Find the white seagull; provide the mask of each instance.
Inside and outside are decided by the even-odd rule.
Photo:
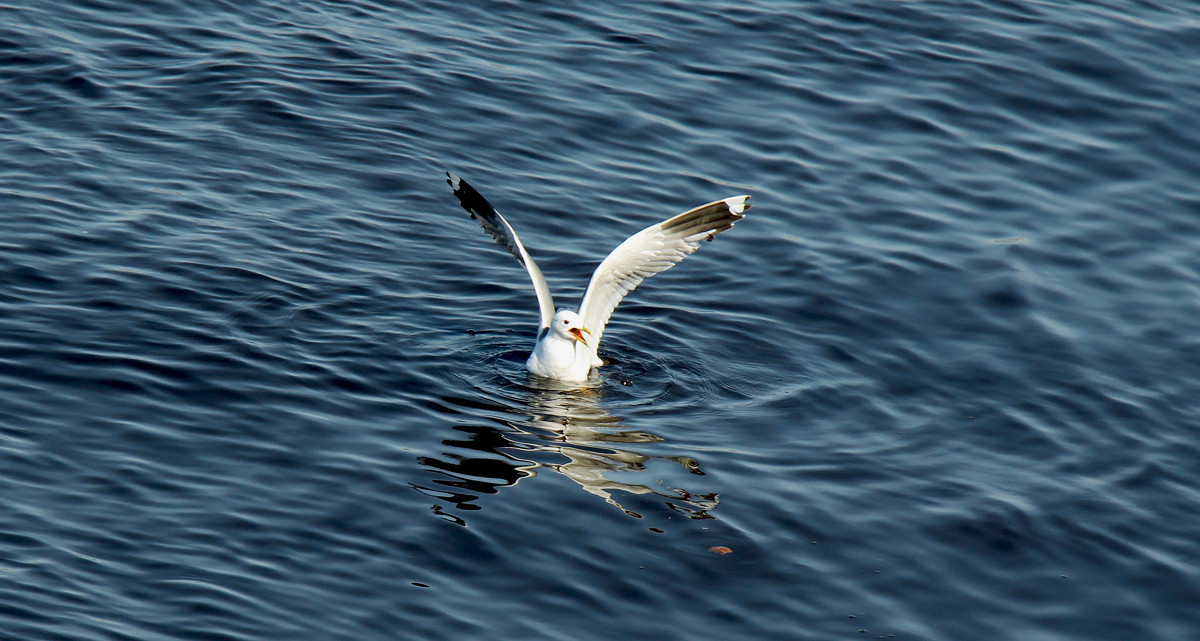
[[[668,269],[698,249],[701,241],[712,241],[715,235],[732,227],[751,206],[748,195],[736,196],[702,205],[647,228],[628,238],[609,254],[594,271],[578,312],[563,308],[556,311],[547,281],[522,244],[513,228],[483,196],[459,176],[447,172],[447,180],[461,204],[503,248],[510,252],[528,271],[536,292],[540,309],[540,328],[534,348],[526,363],[528,371],[538,376],[565,381],[582,381],[587,379],[591,369],[604,364],[596,352],[609,318],[622,299],[646,278]]]

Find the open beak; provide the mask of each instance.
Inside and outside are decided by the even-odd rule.
[[[591,337],[591,332],[585,328],[580,327],[578,328],[572,328],[567,332],[570,334],[577,340],[581,342],[586,346],[590,346],[587,341],[582,334],[586,332]]]

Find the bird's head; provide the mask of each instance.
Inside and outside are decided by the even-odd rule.
[[[563,309],[556,312],[551,323],[550,331],[561,337],[581,342],[586,346],[590,346],[585,334],[590,337],[591,332],[583,326],[581,317],[576,312],[569,310]]]

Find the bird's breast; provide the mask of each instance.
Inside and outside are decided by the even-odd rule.
[[[527,362],[527,370],[536,375],[563,380],[586,380],[591,366],[590,352],[581,344],[573,340],[559,338],[550,333],[537,342]]]

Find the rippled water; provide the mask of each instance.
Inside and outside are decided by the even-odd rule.
[[[1187,3],[482,3],[88,2],[0,5],[0,639],[1192,639],[1200,632],[1200,68],[1200,12]],[[745,221],[675,269],[646,282],[616,313],[600,351],[612,363],[584,390],[545,389],[523,373],[538,314],[525,273],[462,212],[441,176],[445,169],[464,175],[510,217],[565,305],[577,300],[595,263],[629,233],[704,201],[749,192],[757,204]]]

